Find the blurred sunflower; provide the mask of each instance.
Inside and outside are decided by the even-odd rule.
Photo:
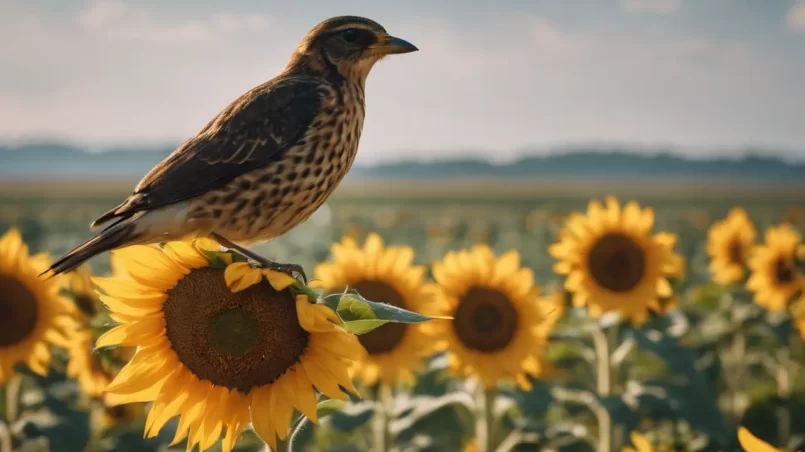
[[[750,255],[748,264],[751,274],[747,282],[747,288],[755,293],[755,302],[760,305],[772,311],[783,311],[805,288],[805,276],[800,272],[799,265],[798,248],[801,243],[801,237],[795,229],[786,223],[779,226],[767,228],[765,235],[765,243],[754,247]]]
[[[373,233],[368,235],[363,247],[359,248],[353,238],[347,237],[332,246],[333,261],[319,264],[315,269],[315,277],[319,280],[310,284],[336,294],[351,288],[368,300],[386,303],[412,311],[421,313],[429,304],[424,282],[425,267],[412,265],[414,253],[411,247],[385,247],[381,238]],[[369,354],[364,359],[356,363],[351,370],[353,375],[369,385],[379,382],[390,384],[401,381],[413,381],[413,372],[421,364],[421,359],[432,351],[434,343],[433,338],[427,334],[422,324],[389,323],[357,338]]]
[[[550,253],[560,261],[553,267],[556,273],[567,276],[564,287],[573,294],[574,305],[578,307],[587,305],[591,316],[599,317],[605,313],[614,311],[638,324],[645,321],[650,310],[661,311],[660,299],[666,299],[672,296],[673,292],[669,279],[680,265],[673,251],[676,240],[676,235],[666,233],[650,235],[654,222],[654,211],[650,208],[642,209],[633,201],[626,204],[622,209],[615,197],[606,197],[606,208],[598,201],[590,201],[586,215],[571,215],[565,228],[559,235],[560,241],[549,248]]]
[[[679,284],[685,280],[687,273],[687,264],[685,259],[683,256],[674,254],[673,256],[671,268],[668,274],[669,280],[672,286]],[[666,313],[678,308],[679,304],[679,299],[677,293],[674,291],[670,296],[660,297],[658,302],[659,306],[658,314]]]
[[[741,208],[732,208],[725,219],[712,225],[708,231],[707,251],[710,258],[710,263],[709,267],[714,281],[720,284],[728,284],[738,282],[744,279],[746,262],[750,249],[755,243],[757,236],[757,232],[751,220],[745,210]]]
[[[654,452],[655,449],[647,438],[641,434],[637,432],[632,432],[630,435],[630,440],[634,447],[623,447],[621,452]]]
[[[192,242],[169,242],[162,247],[134,246],[116,251],[128,278],[95,278],[95,282],[105,294],[100,297],[112,312],[111,316],[121,324],[99,337],[96,346],[101,347],[120,345],[138,347],[137,352],[106,389],[109,405],[153,401],[145,426],[146,437],[154,437],[171,417],[180,416],[174,443],[187,437],[189,449],[198,444],[201,450],[211,447],[226,428],[222,449],[230,451],[243,429],[251,422],[258,434],[274,448],[277,438],[286,439],[294,407],[316,423],[316,395],[314,387],[329,397],[344,400],[348,398],[338,385],[356,393],[346,369],[363,351],[355,337],[339,328],[336,314],[324,305],[314,304],[303,294],[295,295],[289,286],[297,281],[285,274],[252,268],[245,262],[224,263],[229,259],[209,259]]]
[[[59,294],[63,279],[59,277],[47,279],[38,276],[50,266],[49,257],[43,253],[29,258],[28,249],[17,229],[10,229],[0,240],[0,385],[12,375],[17,364],[23,363],[34,372],[42,376],[47,375],[51,357],[51,345],[66,347],[69,343],[67,335],[74,327],[70,314],[71,308],[69,301]]]
[[[495,386],[499,380],[513,377],[524,390],[531,386],[526,375],[539,376],[547,374],[550,370],[545,358],[545,348],[548,334],[561,316],[563,309],[556,297],[540,299],[538,289],[533,282],[533,271],[520,267],[520,255],[515,251],[510,251],[497,258],[487,246],[479,245],[469,250],[447,253],[441,262],[435,262],[432,269],[434,278],[438,284],[429,287],[434,296],[430,302],[435,315],[451,316],[454,320],[435,322],[427,325],[439,336],[447,339],[450,364],[455,373],[478,376],[487,388]]]
[[[68,348],[69,358],[67,369],[67,376],[75,379],[83,392],[88,396],[92,398],[97,398],[101,397],[106,386],[110,383],[111,379],[108,372],[103,369],[101,362],[100,357],[93,353],[93,344],[94,340],[92,328],[85,327],[76,331],[72,334],[70,344]]]
[[[90,272],[88,266],[81,266],[70,274],[69,291],[76,307],[75,315],[78,326],[70,337],[70,344],[67,350],[69,355],[67,367],[67,376],[75,379],[81,389],[87,396],[97,399],[101,398],[104,390],[123,363],[127,362],[133,354],[131,348],[114,349],[108,358],[114,358],[115,363],[110,362],[110,359],[104,359],[98,354],[94,352],[95,332],[90,322],[102,312],[101,301],[92,284]],[[113,275],[122,276],[122,271],[113,264]],[[112,258],[113,263],[117,260]]]
[[[744,427],[740,427],[738,431],[738,437],[741,447],[747,452],[780,452],[781,450],[774,447],[755,436]]]
[[[146,404],[144,403],[133,403],[122,405],[110,405],[104,397],[103,403],[92,411],[92,426],[96,428],[102,432],[117,426],[131,424],[144,417]]]

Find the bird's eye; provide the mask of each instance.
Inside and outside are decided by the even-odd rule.
[[[353,42],[357,40],[359,38],[360,34],[359,30],[355,29],[347,29],[342,32],[342,38],[347,42]]]

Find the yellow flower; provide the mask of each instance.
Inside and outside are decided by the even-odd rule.
[[[738,432],[738,438],[741,445],[745,452],[779,452],[780,450],[759,439],[745,428],[741,427]]]
[[[608,312],[615,312],[639,325],[647,319],[649,310],[662,311],[660,300],[669,298],[674,294],[668,278],[679,272],[680,261],[673,251],[677,236],[665,233],[652,235],[651,231],[654,224],[654,214],[651,208],[641,209],[634,200],[621,207],[615,198],[607,197],[605,206],[596,200],[590,201],[586,215],[576,214],[571,215],[565,228],[560,234],[560,241],[549,248],[550,253],[560,261],[553,267],[556,274],[567,275],[565,289],[573,293],[573,302],[576,307],[587,306],[591,315],[597,318]]]
[[[93,398],[97,398],[101,397],[106,386],[110,383],[111,379],[109,375],[103,368],[99,357],[93,353],[93,333],[91,329],[87,327],[73,333],[69,347],[68,346],[69,359],[67,367],[67,376],[76,379],[82,391],[88,396]]]
[[[43,376],[47,374],[51,357],[51,345],[66,347],[69,343],[66,335],[75,327],[70,315],[71,309],[70,302],[58,294],[63,281],[59,276],[51,279],[40,278],[38,275],[49,267],[49,257],[43,253],[29,258],[27,245],[23,241],[17,229],[11,229],[0,240],[0,385],[12,375],[17,364],[24,363],[34,372]]]
[[[654,452],[654,448],[646,437],[641,434],[637,432],[632,432],[630,435],[631,442],[636,447],[623,447],[621,452]]]
[[[740,208],[733,208],[725,219],[716,223],[709,229],[708,234],[707,252],[710,257],[710,263],[709,267],[714,281],[720,284],[728,284],[741,281],[744,277],[746,261],[751,248],[755,243],[757,236],[757,232],[746,211]]]
[[[131,424],[138,420],[142,419],[145,415],[146,403],[132,403],[124,405],[109,405],[104,399],[104,402],[92,410],[92,426],[103,432],[116,426],[127,425]]]
[[[153,401],[145,426],[147,437],[153,437],[173,417],[180,416],[174,444],[187,437],[189,449],[199,444],[200,451],[211,447],[225,430],[222,449],[229,452],[243,430],[250,422],[258,434],[273,448],[277,438],[286,439],[294,407],[315,423],[317,398],[314,387],[329,397],[344,400],[348,398],[338,385],[356,393],[346,369],[362,350],[356,338],[342,329],[332,311],[322,305],[312,304],[305,295],[294,296],[286,278],[275,277],[284,284],[271,285],[268,278],[255,278],[255,274],[264,276],[267,272],[232,263],[225,268],[212,267],[191,242],[170,242],[161,247],[133,246],[116,251],[128,278],[95,278],[95,282],[105,293],[101,299],[121,324],[99,337],[96,346],[137,346],[137,352],[106,389],[110,405]]]
[[[760,305],[772,311],[783,311],[793,299],[800,295],[805,287],[805,276],[800,271],[797,253],[801,238],[795,229],[788,224],[767,229],[765,235],[765,243],[754,247],[751,252],[749,260],[749,266],[751,274],[747,282],[747,288],[755,293],[755,302]]]
[[[562,315],[563,308],[555,297],[540,299],[538,289],[533,282],[533,271],[520,267],[520,255],[515,251],[510,251],[497,258],[487,246],[479,245],[469,250],[447,253],[441,262],[434,263],[432,269],[434,278],[438,284],[431,287],[434,297],[431,303],[436,315],[452,317],[452,321],[433,321],[426,326],[447,340],[451,368],[458,374],[477,376],[487,388],[494,387],[500,379],[513,378],[526,390],[530,385],[526,375],[537,376],[545,375],[550,370],[545,359],[545,349],[548,333]]]
[[[342,292],[346,289],[354,290],[367,300],[386,303],[412,311],[423,313],[429,304],[424,283],[425,267],[412,265],[414,254],[410,247],[385,247],[381,238],[376,234],[370,234],[360,249],[352,239],[347,237],[332,246],[333,261],[319,264],[315,269],[315,277],[319,280],[310,284],[334,293]],[[401,380],[413,381],[413,371],[421,364],[421,359],[432,351],[434,342],[421,324],[410,325],[398,323],[390,323],[357,337],[368,353],[352,369],[352,374],[369,385],[381,382],[391,384]]]
[[[73,298],[79,319],[87,319],[91,318],[98,313],[101,303],[97,294],[91,281],[91,275],[88,266],[84,265],[69,273],[69,290]]]

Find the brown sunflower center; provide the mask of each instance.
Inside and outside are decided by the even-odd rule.
[[[406,325],[399,323],[388,323],[368,333],[364,334],[358,336],[359,341],[369,354],[378,354],[387,353],[395,349],[403,339],[406,329]],[[399,292],[386,282],[375,280],[364,280],[350,286],[364,298],[370,301],[386,303],[401,308],[407,308],[403,297]]]
[[[508,296],[498,290],[482,287],[471,287],[461,298],[453,319],[453,326],[459,340],[465,347],[483,352],[493,352],[505,348],[513,339],[517,330],[517,311]]]
[[[199,378],[247,394],[252,387],[272,383],[299,359],[306,347],[309,335],[298,323],[294,298],[288,290],[277,292],[265,280],[237,293],[232,293],[226,285],[223,271],[207,268],[193,271],[182,279],[168,294],[164,307],[167,336],[180,361]]]
[[[12,346],[21,342],[33,331],[37,323],[38,307],[36,297],[25,285],[15,278],[0,275],[0,347]]]
[[[610,233],[600,238],[591,249],[588,259],[589,272],[599,285],[609,290],[619,292],[631,290],[637,286],[644,276],[645,268],[645,253],[641,246],[627,235],[616,233]]]
[[[787,258],[781,257],[775,263],[775,267],[774,271],[778,282],[782,284],[787,284],[793,282],[795,278],[795,271],[791,263]]]
[[[737,239],[730,242],[728,248],[728,258],[730,263],[735,264],[742,264],[744,259],[743,258],[744,253],[742,243]]]

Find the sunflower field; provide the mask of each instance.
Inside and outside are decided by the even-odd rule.
[[[805,451],[805,207],[797,200],[707,201],[641,197],[477,199],[355,199],[336,197],[296,231],[253,250],[276,261],[302,264],[307,278],[271,271],[209,239],[136,246],[117,250],[71,273],[51,278],[41,274],[52,260],[90,236],[87,225],[115,201],[96,195],[84,198],[0,197],[0,451],[162,451],[166,450],[277,451],[742,451]]]

